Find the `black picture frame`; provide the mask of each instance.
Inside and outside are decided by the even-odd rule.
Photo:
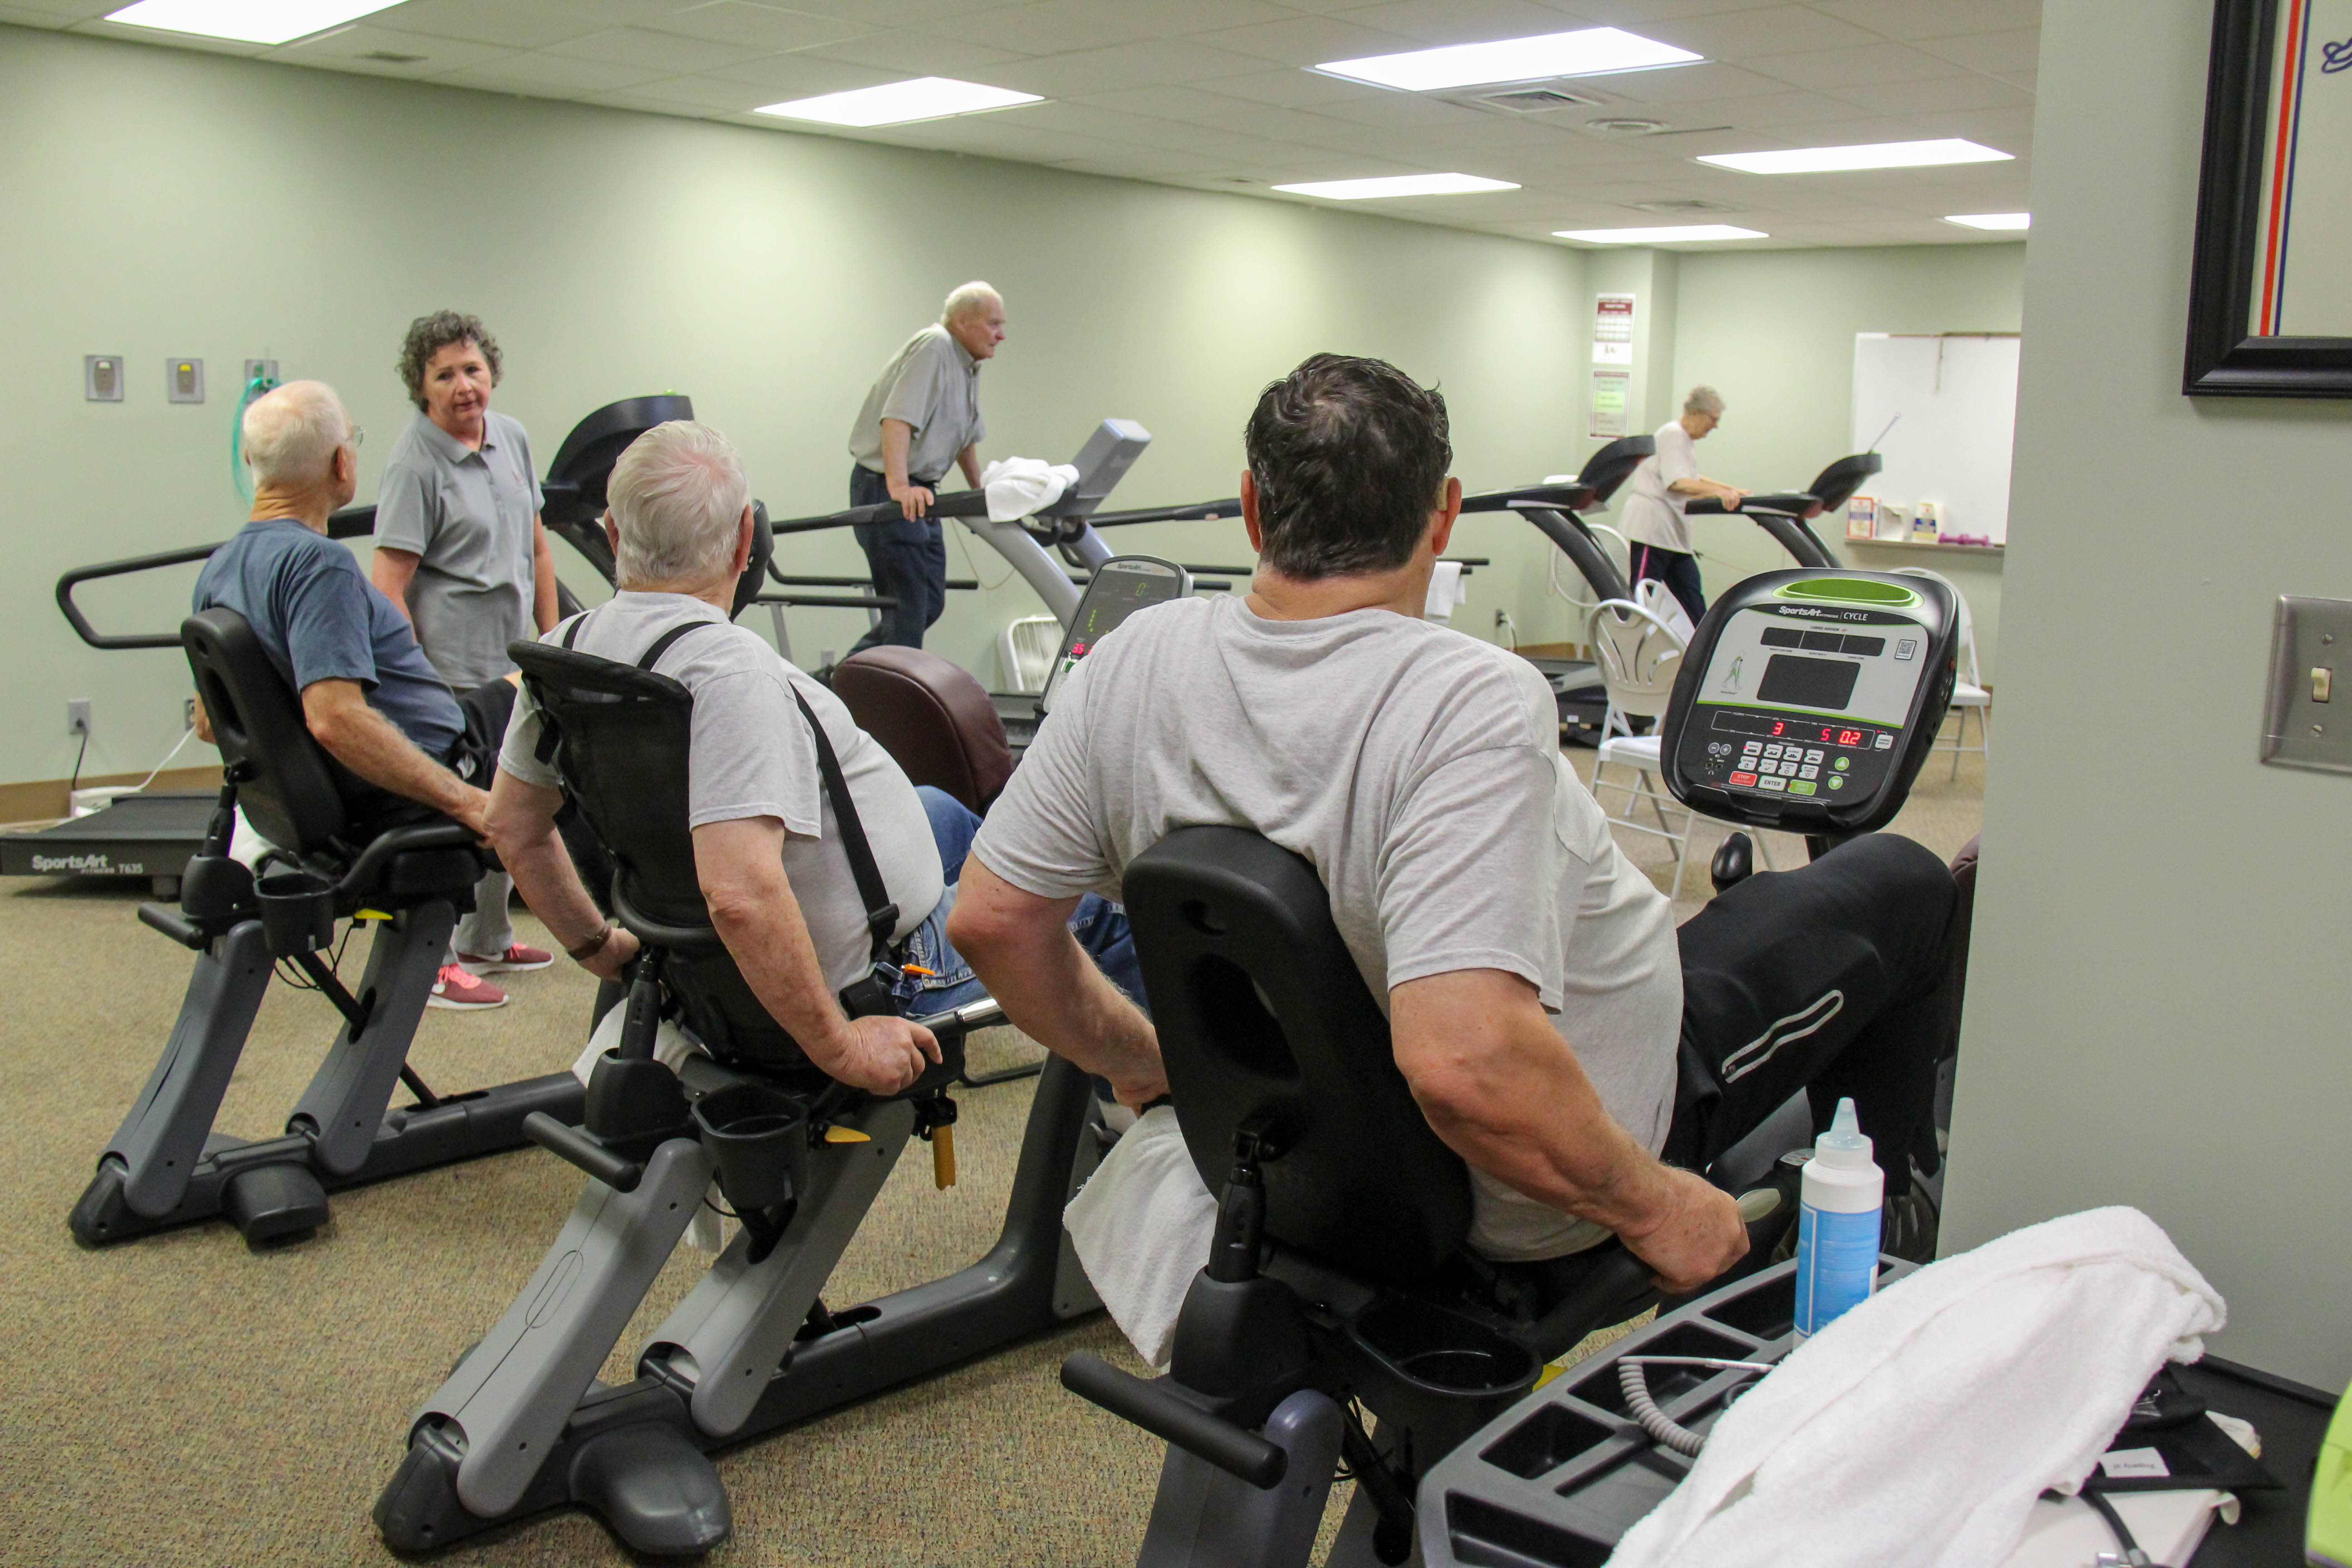
[[[2183,383],[2185,395],[2352,399],[2352,338],[2250,336],[2246,325],[2260,263],[2262,191],[2271,96],[2271,77],[2281,10],[2297,0],[2215,0]]]

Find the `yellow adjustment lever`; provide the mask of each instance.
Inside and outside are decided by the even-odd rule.
[[[363,908],[354,912],[352,919],[358,921],[389,921],[392,918],[389,914],[380,910]]]
[[[947,1124],[935,1128],[930,1134],[936,1190],[943,1190],[956,1184],[957,1175],[952,1125]]]
[[[871,1142],[869,1135],[853,1129],[838,1125],[825,1127],[823,1140],[829,1144],[844,1144]]]

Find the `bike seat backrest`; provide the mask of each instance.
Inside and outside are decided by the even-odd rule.
[[[663,975],[695,1033],[719,1057],[793,1066],[804,1059],[797,1046],[751,991],[714,929],[699,885],[688,818],[688,773],[692,718],[692,695],[674,678],[550,644],[519,640],[509,647],[553,743],[549,758],[592,832],[614,861],[614,911],[642,942],[665,950]]]
[[[272,663],[249,622],[235,611],[216,605],[190,616],[181,626],[182,644],[225,763],[249,770],[237,790],[238,803],[255,831],[279,847],[306,858],[324,852],[352,831],[348,802],[381,794],[345,770],[311,737],[299,699]]]
[[[1593,453],[1587,460],[1578,477],[1578,483],[1592,488],[1593,499],[1588,505],[1596,509],[1607,502],[1643,460],[1655,454],[1655,438],[1643,434],[1617,437]]]
[[[1173,1100],[1194,1163],[1211,1191],[1220,1191],[1233,1168],[1235,1133],[1246,1126],[1261,1132],[1269,1237],[1378,1284],[1412,1286],[1461,1248],[1471,1219],[1468,1170],[1430,1129],[1395,1062],[1388,1025],[1332,921],[1326,889],[1308,861],[1247,829],[1200,826],[1173,832],[1128,866],[1122,889]]]
[[[951,795],[973,812],[983,815],[1012,775],[1013,762],[1001,718],[979,680],[950,660],[922,649],[883,645],[853,655],[835,667],[831,685],[860,728],[880,743],[916,784],[930,784]]]

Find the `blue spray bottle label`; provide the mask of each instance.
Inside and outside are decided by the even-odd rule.
[[[1853,1214],[1827,1211],[1806,1205],[1800,1209],[1795,1328],[1799,1338],[1808,1337],[1868,1298],[1874,1289],[1879,1252],[1881,1215],[1875,1209]]]

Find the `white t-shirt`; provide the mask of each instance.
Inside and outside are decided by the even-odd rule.
[[[1184,599],[1138,612],[1082,662],[979,833],[972,852],[1012,884],[1047,899],[1093,891],[1116,899],[1126,865],[1177,826],[1220,824],[1251,828],[1313,862],[1329,894],[1336,925],[1383,1011],[1391,987],[1424,976],[1478,967],[1505,970],[1534,984],[1612,1115],[1651,1151],[1661,1146],[1671,1118],[1683,985],[1670,903],[1617,850],[1602,813],[1558,751],[1556,702],[1533,665],[1460,632],[1378,608],[1297,623],[1259,618],[1236,596]],[[1560,1256],[1602,1240],[1602,1228],[1542,1205],[1475,1170],[1472,1248],[1489,1258],[1517,1261]]]
[[[1693,547],[1684,510],[1686,498],[1671,494],[1666,487],[1676,481],[1699,477],[1695,441],[1678,419],[1664,424],[1654,433],[1655,453],[1638,465],[1631,479],[1622,528],[1628,541],[1685,553],[1692,552]]]
[[[901,913],[894,939],[915,930],[938,904],[944,889],[942,868],[921,800],[895,759],[856,724],[831,690],[783,660],[754,633],[731,624],[717,608],[686,595],[624,591],[589,614],[572,646],[578,651],[632,665],[670,626],[698,619],[717,626],[677,639],[653,668],[684,685],[694,697],[688,768],[688,826],[760,816],[776,817],[786,829],[782,863],[829,985],[837,992],[865,976],[872,961],[865,910],[822,783],[812,733],[793,693],[797,688],[825,728],[889,896]],[[499,756],[499,769],[537,786],[557,787],[555,768],[538,760],[539,714],[526,684],[519,694]],[[560,644],[565,626],[559,626],[539,640]]]

